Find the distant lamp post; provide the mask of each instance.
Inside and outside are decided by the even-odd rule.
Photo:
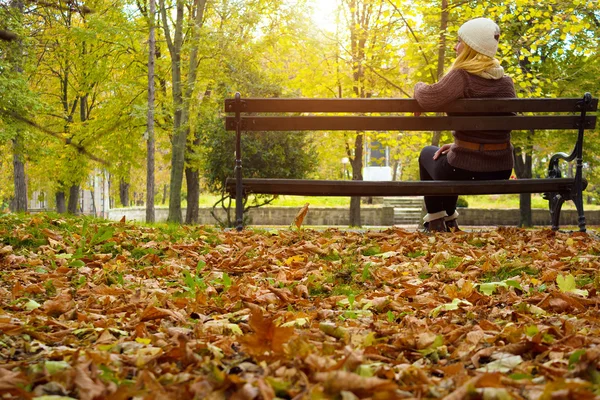
[[[343,166],[343,178],[345,179],[349,179],[348,166],[349,162],[349,158],[347,157],[343,157],[341,160],[341,162]]]

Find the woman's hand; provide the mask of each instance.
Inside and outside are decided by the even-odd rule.
[[[452,145],[453,144],[445,144],[435,152],[433,156],[433,159],[436,160],[438,159],[440,155],[448,153]]]

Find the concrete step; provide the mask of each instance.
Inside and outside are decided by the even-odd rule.
[[[418,197],[419,198],[409,198],[394,208],[394,225],[416,225],[420,223],[422,216],[422,198]]]
[[[401,213],[420,213],[422,209],[421,207],[395,207],[394,209],[394,213],[396,214]]]
[[[421,220],[421,217],[419,216],[403,216],[401,217],[396,217],[395,216],[394,221],[414,221],[416,222]]]
[[[394,219],[394,223],[397,224],[417,224],[421,222],[421,215],[419,214],[420,215],[410,216],[395,216]]]
[[[423,197],[395,197],[393,198],[384,198],[383,202],[385,206],[400,207],[421,207],[423,203]]]

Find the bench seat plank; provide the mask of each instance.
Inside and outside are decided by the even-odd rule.
[[[312,131],[316,130],[341,131],[434,131],[457,130],[505,130],[558,129],[577,129],[580,121],[580,116],[490,116],[483,118],[476,116],[418,117],[406,117],[388,116],[384,117],[362,116],[301,116],[267,117],[245,116],[240,119],[243,131]],[[233,132],[236,128],[235,117],[226,117],[226,129]],[[585,129],[595,126],[596,116],[586,116]]]
[[[271,179],[246,178],[242,180],[246,193],[314,196],[400,196],[443,195],[470,195],[563,192],[570,192],[575,184],[575,178],[559,178],[480,181],[351,181],[317,180]],[[235,179],[228,178],[226,182],[227,191],[232,195],[236,193]],[[587,181],[583,179],[583,187],[587,187]]]

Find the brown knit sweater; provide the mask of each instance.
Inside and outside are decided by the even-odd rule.
[[[416,84],[414,97],[421,106],[428,109],[436,109],[459,98],[512,98],[516,96],[512,79],[506,75],[497,80],[484,78],[459,69],[451,71],[438,82],[430,85],[420,82]],[[448,154],[448,163],[455,167],[467,170],[484,172],[508,170],[513,168],[512,146],[505,150],[495,151],[477,151],[459,147],[453,144]],[[501,143],[510,141],[510,130],[495,130],[493,131],[459,131],[453,132],[454,137],[461,140],[478,143]]]

